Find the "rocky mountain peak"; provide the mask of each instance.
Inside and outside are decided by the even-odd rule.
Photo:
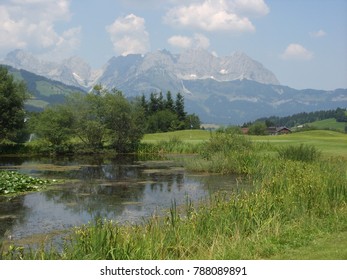
[[[179,54],[173,54],[166,50],[159,50],[142,55],[138,54],[114,57],[109,60],[102,70],[93,71],[88,63],[79,57],[75,56],[64,60],[60,62],[49,62],[41,60],[31,54],[21,50],[16,50],[8,54],[2,63],[7,64],[13,67],[23,69],[45,77],[57,80],[70,85],[77,86],[88,89],[97,83],[100,83],[109,88],[119,88],[127,82],[134,83],[141,81],[137,88],[158,82],[162,86],[172,86],[173,88],[164,88],[161,90],[168,90],[179,89],[184,80],[209,79],[213,79],[217,81],[250,80],[265,84],[271,84],[278,85],[279,83],[275,75],[260,63],[252,59],[242,52],[236,52],[229,56],[218,57],[204,49],[200,48],[191,48]],[[148,89],[143,87],[142,92]],[[159,88],[159,85],[155,86],[153,88]]]

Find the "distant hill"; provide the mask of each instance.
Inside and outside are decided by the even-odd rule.
[[[15,79],[26,82],[27,89],[31,97],[25,104],[26,109],[30,111],[41,111],[48,105],[56,104],[64,102],[66,96],[74,92],[79,92],[86,93],[80,88],[66,85],[60,82],[46,78],[24,70],[19,70],[7,65],[0,65],[6,67],[9,71],[9,73],[13,75]]]
[[[240,124],[251,121],[262,117],[277,116],[282,117],[303,112],[312,112],[320,110],[325,110],[334,109],[338,107],[347,107],[347,89],[338,89],[330,91],[309,89],[297,90],[286,86],[263,84],[254,81],[246,80],[223,82],[219,82],[212,79],[206,79],[204,80],[184,81],[183,84],[188,92],[185,96],[188,111],[197,113],[203,122],[223,124]]]
[[[323,110],[311,112],[303,112],[296,114],[288,116],[282,117],[274,116],[262,118],[258,119],[251,123],[258,122],[265,122],[269,126],[280,126],[295,127],[302,126],[319,129],[327,129],[340,131],[345,133],[345,127],[347,124],[347,113],[346,108],[338,108],[333,110]],[[248,126],[252,123],[244,124]]]
[[[324,130],[334,130],[342,132],[345,132],[345,128],[347,124],[347,122],[337,122],[335,118],[330,118],[328,119],[317,121],[310,123],[304,124],[306,125],[313,128]]]

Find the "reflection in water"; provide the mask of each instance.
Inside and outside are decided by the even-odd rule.
[[[6,163],[0,162],[0,167],[8,169],[16,169],[21,172],[43,177],[65,179],[65,183],[60,184],[42,192],[26,194],[10,198],[0,196],[0,237],[10,234],[13,239],[21,239],[36,234],[45,234],[55,231],[59,231],[86,223],[98,217],[111,219],[121,223],[141,223],[145,218],[161,211],[166,211],[175,199],[177,204],[184,204],[187,198],[196,201],[218,190],[231,191],[237,187],[234,178],[229,176],[206,176],[187,173],[184,169],[177,167],[171,162],[167,161],[157,162],[137,162],[133,159],[116,158],[112,159],[97,158],[67,159],[45,159],[36,160],[14,159],[3,159]]]

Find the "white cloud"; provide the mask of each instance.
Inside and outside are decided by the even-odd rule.
[[[315,32],[311,32],[309,33],[311,37],[317,38],[326,36],[327,35],[325,31],[321,29],[320,30]]]
[[[282,59],[287,60],[309,60],[313,58],[313,53],[309,51],[301,45],[293,43],[289,45],[288,46],[285,50],[280,56]]]
[[[164,22],[174,27],[178,26],[180,27],[195,28],[207,31],[231,31],[246,32],[253,31],[256,29],[249,18],[250,16],[265,16],[269,11],[269,9],[263,0],[204,0],[203,2],[199,1],[199,2],[194,1],[190,4],[184,6],[182,5],[173,8],[168,11],[164,18]]]
[[[190,48],[200,48],[207,49],[210,45],[210,41],[207,37],[202,34],[194,34],[194,36],[192,37],[181,36],[179,35],[173,36],[168,39],[168,43],[173,46],[176,47],[185,49]]]
[[[145,27],[145,21],[144,19],[133,14],[129,14],[128,16],[122,17],[117,18],[112,24],[106,27],[106,29],[110,36],[114,49],[117,54],[126,55],[131,54],[146,53],[150,48],[149,35]]]
[[[266,4],[263,0],[233,0],[235,1],[231,1],[230,6],[233,7],[236,12],[243,15],[258,17],[267,15],[270,11],[269,7]]]
[[[55,23],[58,21],[66,21],[71,17],[69,5],[71,0],[4,0],[0,6],[0,16],[1,20],[0,31],[0,51],[9,51],[16,48],[26,49],[30,51],[45,52],[57,51],[63,54],[67,55],[79,45],[79,34],[81,29],[79,27],[66,30],[59,33],[55,30]],[[58,47],[63,49],[58,51]],[[69,35],[73,33],[74,36]]]
[[[173,36],[168,39],[168,43],[173,46],[185,49],[187,48],[191,48],[192,44],[192,39],[189,37],[177,35],[175,36]]]

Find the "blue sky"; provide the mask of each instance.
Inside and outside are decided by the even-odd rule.
[[[347,88],[347,0],[156,0],[0,0],[0,59],[13,49],[23,49],[49,60],[57,60],[77,55],[89,62],[93,68],[101,68],[112,56],[125,55],[131,53],[144,53],[164,48],[176,54],[187,48],[198,47],[204,48],[218,56],[230,55],[235,51],[242,51],[275,73],[281,84],[300,89],[306,88],[323,89]]]

